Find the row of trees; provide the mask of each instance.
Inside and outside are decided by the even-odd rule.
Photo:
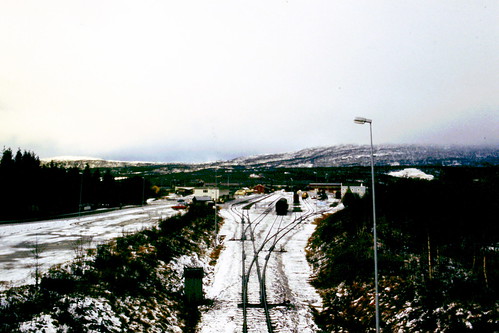
[[[76,167],[70,168],[63,168],[54,163],[42,166],[38,157],[32,152],[19,150],[14,154],[10,148],[4,149],[0,163],[0,220],[12,220],[47,217],[58,214],[77,212],[90,208],[105,207],[117,207],[122,205],[137,204],[143,203],[143,199],[154,194],[148,181],[140,177],[134,177],[116,181],[109,170],[102,175],[99,169],[91,170],[88,165],[82,170]]]
[[[380,179],[382,183],[376,187],[376,199],[378,234],[378,256],[380,280],[380,304],[383,327],[388,331],[408,330],[422,331],[459,331],[471,328],[478,331],[494,331],[498,318],[497,309],[499,273],[499,227],[497,223],[496,210],[499,197],[497,168],[471,170],[455,168],[441,171],[440,180],[430,181],[403,179]],[[321,222],[310,240],[308,257],[315,269],[313,283],[320,291],[324,299],[324,312],[317,314],[318,321],[326,331],[368,331],[374,327],[373,280],[372,198],[368,196],[361,199],[350,193],[344,197],[345,209]]]

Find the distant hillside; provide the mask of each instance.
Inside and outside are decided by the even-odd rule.
[[[152,162],[132,161],[122,161],[106,160],[99,158],[79,156],[59,156],[61,157],[45,158],[41,159],[41,164],[48,164],[53,163],[60,166],[65,167],[75,167],[84,168],[88,164],[92,168],[116,168],[138,166],[147,166],[164,165],[165,163]]]
[[[478,166],[499,164],[499,148],[485,147],[468,147],[454,146],[450,147],[436,146],[406,145],[381,145],[375,147],[375,165],[469,165]],[[341,145],[337,146],[310,148],[291,153],[273,154],[238,158],[222,163],[223,166],[282,167],[320,167],[370,165],[370,146]]]
[[[191,171],[197,169],[215,167],[261,167],[266,168],[317,167],[351,166],[370,165],[370,146],[346,145],[324,147],[308,148],[296,152],[258,155],[246,157],[240,157],[232,160],[198,164],[191,164],[148,162],[109,161],[93,158],[81,158],[73,157],[66,159],[61,158],[55,159],[44,159],[41,163],[49,163],[53,160],[58,164],[67,167],[75,166],[84,167],[87,163],[92,168],[117,168],[143,166],[156,166],[166,173],[182,171]],[[375,147],[375,165],[401,165],[420,166],[427,165],[448,166],[452,165],[473,166],[499,165],[499,148],[493,147],[410,145],[380,145]]]

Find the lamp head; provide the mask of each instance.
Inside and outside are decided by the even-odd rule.
[[[361,117],[356,117],[354,120],[355,123],[358,124],[372,123],[372,120],[370,119],[365,118]]]

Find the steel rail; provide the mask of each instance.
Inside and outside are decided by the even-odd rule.
[[[320,211],[307,200],[301,199],[302,203],[307,207],[306,211],[298,216],[296,214],[291,222],[284,226],[282,226],[285,217],[280,218],[276,232],[275,229],[277,218],[273,221],[259,246],[257,245],[255,236],[257,228],[274,207],[276,202],[284,195],[278,195],[277,199],[271,201],[266,209],[251,221],[249,210],[244,208],[242,212],[237,211],[236,205],[231,206],[231,208],[237,216],[241,217],[241,223],[242,227],[241,231],[242,265],[242,297],[243,319],[243,332],[246,333],[248,329],[248,307],[249,303],[248,296],[248,283],[252,269],[256,266],[256,273],[260,289],[260,302],[265,314],[267,327],[268,331],[272,333],[274,330],[271,319],[266,289],[266,274],[269,261],[272,253],[279,242],[300,224],[305,220],[315,215],[323,214]],[[250,236],[253,252],[253,257],[248,267],[246,265],[247,256],[244,242],[247,236]],[[261,267],[258,257],[265,247],[265,246],[270,243],[269,253],[265,257],[264,263]],[[250,205],[271,197],[270,195],[250,203]],[[238,203],[237,206],[243,205]]]
[[[257,249],[255,235],[256,226],[270,213],[273,205],[269,205],[270,207],[257,217],[258,222],[252,223],[250,218],[249,211],[246,209],[246,215],[247,227],[243,227],[241,240],[245,240],[246,232],[249,231],[253,249],[253,258],[247,271],[245,268],[245,262],[246,258],[244,242],[242,242],[243,262],[242,294],[243,320],[243,332],[246,333],[248,328],[247,317],[248,297],[247,299],[248,291],[248,281],[254,264],[256,268],[258,281],[260,288],[260,302],[264,309],[264,313],[265,315],[267,328],[270,333],[273,333],[273,329],[267,300],[266,298],[265,285],[262,281],[262,277],[258,260],[258,258],[261,248]],[[242,214],[244,217],[244,210]]]

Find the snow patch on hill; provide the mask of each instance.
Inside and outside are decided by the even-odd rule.
[[[389,172],[388,175],[395,177],[404,178],[412,178],[428,180],[433,180],[435,176],[428,174],[427,174],[420,170],[415,168],[407,168],[402,170]]]

